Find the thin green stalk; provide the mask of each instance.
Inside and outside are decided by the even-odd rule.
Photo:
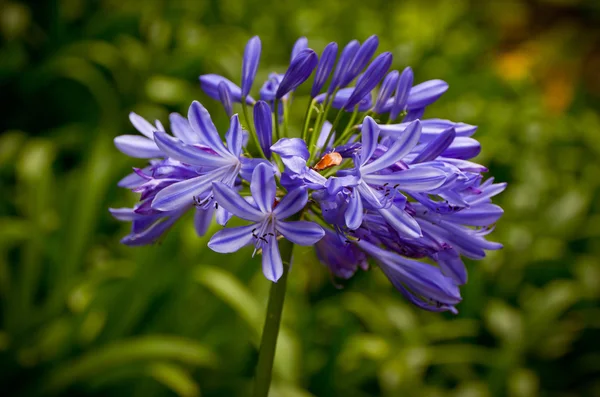
[[[283,101],[284,109],[283,113],[284,123],[283,133],[285,137],[289,137],[288,128],[289,106],[288,101],[284,100]]]
[[[255,145],[256,146],[261,157],[268,160],[262,149],[256,132],[253,127],[253,125],[250,120],[249,118],[246,101],[246,97],[242,98],[242,111],[251,136]]]
[[[325,141],[325,147],[333,135],[334,131],[337,126],[338,125],[343,113],[343,110],[339,110],[337,115],[334,121]]]
[[[322,127],[327,119],[328,114],[331,107],[336,94],[337,94],[338,90],[337,89],[330,95],[328,94],[323,102],[324,109],[315,122],[314,133],[311,137],[309,145],[310,158],[309,159],[308,164],[312,163],[317,152],[316,150],[313,151],[314,146],[316,143],[317,138],[320,134]],[[325,142],[325,146],[328,143],[333,129],[332,129],[328,138]]]
[[[274,103],[274,117],[275,117],[274,121],[275,127],[275,138],[276,136],[275,142],[276,142],[281,138],[279,124],[279,115],[278,117],[279,109],[279,102],[280,102],[277,98]]]
[[[358,105],[357,105],[354,110],[353,112],[350,120],[343,131],[334,142],[334,146],[337,146],[344,142],[348,136],[351,132],[355,121],[358,114]]]
[[[301,135],[302,139],[306,142],[308,137],[307,138],[309,127],[309,122],[312,115],[313,107],[314,103],[314,99],[311,99],[308,104],[308,106],[305,113],[303,130]],[[314,129],[313,132],[314,134]]]
[[[284,239],[279,242],[280,251],[284,266],[284,270],[283,274],[279,280],[271,285],[267,310],[260,347],[254,387],[254,397],[267,397],[269,392],[272,375],[272,371],[280,325],[285,296],[287,280],[293,249],[293,243]]]

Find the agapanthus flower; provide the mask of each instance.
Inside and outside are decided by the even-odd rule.
[[[240,156],[242,149],[242,128],[236,114],[231,119],[230,126],[226,134],[227,147],[222,141],[206,109],[197,102],[193,102],[188,113],[188,118],[192,127],[202,138],[202,144],[190,145],[180,140],[175,139],[160,131],[155,131],[154,138],[156,143],[162,151],[170,157],[183,163],[198,167],[198,175],[192,178],[172,184],[158,192],[152,203],[152,207],[158,210],[165,211],[176,210],[189,204],[201,197],[211,189],[211,182],[219,180],[232,187],[241,169],[242,163]]]
[[[266,278],[275,282],[281,277],[283,271],[283,264],[279,251],[277,239],[280,235],[298,245],[313,245],[325,235],[323,229],[315,223],[301,220],[291,221],[286,220],[301,211],[308,201],[308,193],[306,189],[301,187],[289,192],[279,200],[276,200],[276,184],[272,168],[264,164],[260,164],[255,168],[250,187],[254,204],[249,203],[234,190],[222,182],[214,182],[214,192],[217,202],[227,210],[239,218],[253,222],[246,226],[224,229],[216,233],[207,245],[216,252],[225,253],[233,252],[248,244],[253,244],[256,250],[262,250],[262,266]]]
[[[118,185],[140,194],[140,201],[132,207],[110,210],[118,220],[131,222],[131,232],[121,241],[127,245],[143,245],[155,242],[188,211],[195,210],[195,227],[199,235],[206,233],[213,220],[225,227],[234,217],[245,221],[246,225],[221,229],[212,236],[207,246],[218,253],[231,253],[251,244],[262,257],[263,273],[268,280],[278,282],[291,258],[281,258],[280,243],[314,246],[318,257],[335,279],[348,279],[377,265],[396,289],[411,303],[426,310],[456,312],[461,299],[460,286],[469,280],[462,258],[482,259],[488,250],[501,249],[501,244],[486,240],[504,211],[491,200],[507,186],[482,175],[489,169],[473,161],[482,148],[474,136],[477,126],[424,116],[427,107],[442,97],[449,84],[437,79],[422,82],[408,65],[394,71],[391,52],[375,55],[380,41],[373,35],[360,44],[356,39],[344,45],[338,58],[338,43],[329,43],[318,57],[304,36],[293,45],[288,69],[271,71],[266,82],[255,88],[258,102],[251,96],[262,50],[259,37],[252,37],[246,45],[241,68],[241,87],[221,75],[209,74],[199,77],[205,94],[221,102],[230,120],[223,140],[205,107],[195,100],[190,107],[187,118],[173,112],[170,117],[171,136],[158,120],[154,125],[133,113],[129,116],[133,126],[143,135],[125,135],[115,138],[115,146],[127,155],[150,162],[123,178]],[[303,98],[292,99],[293,93],[305,84],[314,71],[306,117],[292,128],[292,114],[282,114]],[[243,102],[244,118],[236,114],[235,104]],[[245,148],[245,141],[250,132],[255,144]]]

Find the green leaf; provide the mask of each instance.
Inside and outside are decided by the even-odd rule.
[[[111,343],[93,350],[89,351],[79,358],[65,364],[50,373],[43,388],[45,392],[57,393],[75,383],[91,378],[107,370],[123,365],[141,361],[158,360],[171,360],[197,366],[214,367],[217,363],[217,358],[209,349],[196,341],[184,338],[171,336],[145,336]]]

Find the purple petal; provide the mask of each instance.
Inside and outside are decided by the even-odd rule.
[[[231,94],[227,86],[224,82],[220,82],[218,86],[219,99],[223,106],[228,117],[231,117],[233,114],[233,105],[232,101]]]
[[[240,87],[235,84],[228,79],[222,76],[214,74],[206,74],[199,77],[202,90],[210,97],[216,100],[220,100],[218,89],[219,83],[224,82],[227,86],[231,95],[231,97],[234,102],[241,103],[242,92]],[[247,96],[246,103],[252,105],[255,101],[251,96]]]
[[[229,160],[201,149],[195,146],[187,144],[177,139],[170,136],[164,132],[157,131],[154,138],[156,144],[164,154],[171,158],[186,164],[210,167],[217,167],[227,165],[231,163]]]
[[[368,115],[363,121],[361,130],[362,136],[362,145],[360,153],[360,166],[364,165],[372,156],[377,146],[379,134],[379,128],[376,122]]]
[[[158,129],[142,117],[133,112],[130,112],[129,117],[130,121],[135,128],[141,133],[147,137],[152,139],[154,131]]]
[[[344,109],[351,109],[361,101],[364,97],[370,93],[386,74],[392,63],[392,57],[391,53],[387,52],[381,54],[371,63],[362,76],[358,80],[354,91],[344,106]]]
[[[373,35],[368,38],[365,41],[356,52],[356,53],[349,65],[340,83],[342,87],[349,84],[365,67],[367,65],[377,49],[379,42],[377,35]]]
[[[331,103],[331,106],[336,109],[343,109],[348,100],[353,93],[356,87],[348,87],[339,90],[336,94]],[[372,100],[371,95],[367,95],[362,98],[358,104],[358,110],[361,112],[365,112],[372,108],[373,103]],[[315,101],[318,103],[322,103],[325,100],[326,96],[325,94],[320,94],[315,97]],[[354,109],[346,109],[350,112]]]
[[[469,200],[469,204],[474,205],[486,202],[492,197],[500,193],[506,189],[507,185],[506,183],[499,183],[497,184],[493,184],[485,188],[482,193],[478,195],[474,198]]]
[[[279,170],[275,166],[266,160],[261,158],[252,158],[240,157],[241,163],[240,176],[245,180],[249,182],[251,181],[253,172],[257,165],[264,163],[274,168],[274,173],[276,169]]]
[[[276,184],[272,167],[266,164],[262,163],[257,165],[253,173],[250,188],[252,195],[257,206],[263,213],[267,213],[271,212],[275,198],[276,190]]]
[[[348,175],[341,177],[331,177],[327,179],[326,186],[327,190],[330,195],[334,195],[341,191],[345,187],[352,187],[357,186],[360,181],[359,177],[355,175]]]
[[[223,156],[227,157],[231,156],[225,147],[217,130],[211,119],[209,112],[197,101],[193,101],[188,112],[188,119],[192,128],[193,128],[196,133],[200,134],[208,146],[215,151]]]
[[[263,245],[262,258],[262,264],[263,272],[266,278],[271,281],[277,282],[283,273],[283,265],[278,245],[277,239],[273,239],[267,244]]]
[[[371,163],[361,167],[361,173],[366,174],[373,173],[388,167],[401,160],[415,147],[419,140],[421,133],[421,123],[417,120],[408,125],[402,133],[394,138],[396,139],[393,145],[382,155]]]
[[[398,80],[395,97],[392,106],[390,110],[390,120],[395,120],[402,111],[406,109],[407,102],[412,85],[414,76],[411,68],[407,66],[403,71]]]
[[[238,192],[229,186],[221,182],[214,182],[212,186],[213,188],[213,193],[215,201],[222,207],[234,215],[240,218],[254,222],[262,221],[264,215],[261,211],[250,204],[243,198],[239,194]]]
[[[427,192],[438,188],[443,185],[447,178],[446,173],[439,168],[423,166],[395,172],[391,174],[379,175],[371,174],[362,176],[367,183],[381,186],[386,183],[392,185],[399,184],[398,189],[404,191]]]
[[[460,292],[458,287],[451,278],[444,276],[439,269],[431,265],[414,260],[409,259],[388,251],[385,251],[368,242],[362,240],[357,243],[359,247],[377,259],[381,268],[395,287],[404,286],[414,294],[427,300],[431,299],[433,306],[436,306],[436,302],[449,305],[453,305],[461,302]]]
[[[399,72],[396,70],[392,70],[394,71],[389,72],[384,79],[380,89],[379,90],[373,111],[376,113],[382,113],[382,109],[385,105],[387,101],[391,96],[396,88],[399,75]]]
[[[261,51],[261,42],[259,36],[253,36],[248,42],[245,48],[242,64],[242,79],[241,96],[244,97],[248,95],[253,84],[257,71],[260,59]]]
[[[329,121],[325,121],[323,125],[320,133],[316,143],[316,146],[319,150],[324,148],[328,148],[332,146],[335,139],[335,131],[332,135],[330,139],[327,143],[325,141],[329,135],[330,131],[331,131],[332,125]]]
[[[445,219],[458,223],[471,226],[487,226],[495,223],[502,216],[504,212],[502,208],[496,205],[489,203],[485,203],[460,211],[446,215]]]
[[[301,175],[305,173],[308,168],[306,164],[306,160],[302,159],[302,158],[297,156],[287,157],[282,156],[281,159],[287,170],[291,171],[293,173]]]
[[[123,188],[127,188],[129,189],[137,187],[142,184],[148,181],[148,179],[141,176],[136,172],[133,172],[120,180],[116,185]],[[150,167],[147,167],[143,169],[142,168],[141,172],[148,172]]]
[[[448,84],[444,81],[435,79],[437,80],[430,80],[419,84],[411,88],[407,102],[407,109],[419,109],[429,105],[436,101],[442,94],[446,92],[448,88]]]
[[[473,135],[477,131],[477,126],[475,126],[459,122],[453,122],[449,120],[439,119],[426,119],[421,121],[423,128],[423,140],[429,140],[436,137],[440,133],[450,127],[454,127],[457,137],[468,137]]]
[[[120,221],[129,222],[133,221],[137,217],[139,217],[139,215],[135,213],[133,209],[131,208],[109,208],[109,211],[114,218]]]
[[[227,211],[222,207],[220,207],[215,211],[216,215],[215,217],[216,223],[222,226],[226,225],[233,215],[233,214]]]
[[[435,254],[433,258],[438,264],[443,274],[453,279],[457,284],[461,285],[467,283],[467,270],[458,253],[453,248],[448,247]]]
[[[362,223],[363,217],[363,207],[361,198],[359,192],[355,189],[349,197],[349,201],[347,209],[344,215],[346,225],[349,229],[354,230],[358,229]]]
[[[254,107],[254,122],[257,136],[263,152],[267,158],[271,158],[271,148],[273,136],[273,123],[271,110],[269,104],[261,100],[256,103]]]
[[[278,220],[283,220],[297,213],[304,208],[308,200],[308,194],[307,190],[303,187],[299,187],[289,192],[285,195],[274,209],[273,212]]]
[[[178,113],[171,113],[169,117],[172,133],[173,131],[174,136],[178,138],[184,142],[189,144],[193,144],[197,143],[206,144],[202,141],[202,137],[193,130],[189,123],[187,119]]]
[[[434,140],[430,141],[427,145],[412,161],[413,164],[434,160],[447,149],[455,138],[456,134],[454,129],[455,128],[451,127],[446,130],[437,136]]]
[[[259,92],[261,99],[268,102],[273,102],[276,98],[276,93],[279,86],[283,78],[283,75],[275,73],[270,73],[267,80],[264,83]],[[279,116],[282,116],[283,109],[284,108],[280,107],[279,112]]]
[[[175,183],[161,190],[155,197],[152,202],[152,208],[156,210],[165,211],[170,211],[175,210],[192,205],[195,197],[201,196],[205,193],[210,190],[212,181],[224,175],[230,167],[223,167],[208,174],[189,179],[184,181]]]
[[[240,156],[242,150],[243,132],[242,128],[239,121],[238,114],[232,116],[230,120],[230,126],[226,134],[226,140],[229,151],[237,158]]]
[[[422,118],[424,114],[425,108],[419,108],[415,109],[408,109],[408,114],[404,117],[403,121],[406,122],[411,122],[418,119],[422,119]]]
[[[479,142],[473,138],[465,137],[456,137],[447,149],[443,151],[442,156],[451,158],[462,159],[469,159],[475,157],[479,154],[481,150],[481,146]]]
[[[205,235],[212,222],[214,216],[215,210],[214,206],[210,206],[205,209],[200,208],[196,208],[194,215],[194,226],[197,236],[201,237]]]
[[[328,94],[332,94],[336,88],[342,88],[346,85],[341,84],[343,78],[347,75],[348,69],[356,54],[360,47],[360,43],[356,40],[352,40],[343,49],[338,62],[336,66],[332,80],[328,90]]]
[[[325,186],[326,182],[327,182],[327,178],[318,173],[317,171],[307,168],[303,174],[302,176],[309,186],[310,188],[315,189]],[[319,187],[314,187],[311,185],[316,185]]]
[[[288,240],[296,244],[303,246],[309,246],[315,244],[323,237],[325,233],[321,226],[320,226],[315,223],[307,221],[296,221],[284,222],[278,221],[276,227],[278,232],[279,232]]]
[[[356,187],[361,195],[362,200],[368,203],[371,207],[376,208],[380,208],[382,205],[378,197],[372,189],[363,181]]]
[[[283,157],[299,157],[305,160],[309,158],[310,154],[307,148],[305,141],[299,138],[283,138],[271,146],[271,150],[276,153]]]
[[[295,43],[292,49],[290,58],[290,62],[292,62],[297,55],[303,50],[307,49],[308,45],[308,39],[305,37],[300,37]]]
[[[114,143],[118,150],[127,155],[136,158],[151,158],[164,157],[164,154],[151,139],[137,135],[122,135],[114,138]]]
[[[392,207],[378,209],[379,212],[388,223],[392,227],[402,236],[405,236],[409,238],[417,238],[422,237],[421,229],[416,220],[403,210],[395,206],[390,206]]]
[[[335,61],[337,55],[338,47],[337,43],[331,41],[325,48],[322,53],[315,73],[315,77],[313,85],[311,92],[311,98],[316,97],[320,92],[328,78],[334,65]]]
[[[309,78],[315,68],[318,61],[318,56],[312,49],[304,49],[298,53],[298,55],[294,58],[284,76],[276,92],[276,98],[279,99],[296,88]]]
[[[442,157],[440,156],[438,160],[449,164],[456,167],[461,171],[466,172],[470,172],[479,173],[488,172],[488,168],[476,163],[470,161],[458,159]]]
[[[476,233],[472,229],[459,225],[444,221],[436,225],[428,222],[423,223],[423,227],[429,232],[439,236],[448,243],[461,254],[471,259],[483,259],[485,256],[485,250],[496,250],[502,248],[502,244],[488,241],[480,235]]]
[[[176,215],[175,214],[154,223],[138,233],[132,233],[124,237],[121,241],[122,244],[130,246],[139,246],[151,244],[155,242],[178,220],[182,213]]]
[[[214,251],[220,253],[230,253],[238,251],[241,248],[252,243],[253,239],[253,230],[258,226],[255,224],[245,226],[223,229],[214,234],[208,243],[208,247]]]

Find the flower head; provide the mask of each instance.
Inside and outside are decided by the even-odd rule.
[[[482,177],[489,169],[473,161],[482,148],[474,136],[477,126],[442,119],[424,118],[426,108],[439,99],[448,88],[448,83],[437,79],[414,84],[415,75],[410,67],[389,72],[393,62],[391,52],[375,55],[380,42],[375,34],[361,44],[354,39],[344,46],[338,58],[338,43],[329,43],[318,57],[303,36],[293,45],[288,70],[273,71],[259,89],[259,102],[250,96],[258,68],[262,48],[258,36],[248,40],[242,62],[241,88],[223,76],[210,73],[199,78],[206,95],[221,102],[230,120],[223,140],[205,107],[194,100],[186,117],[174,113],[169,116],[171,136],[158,120],[153,125],[134,113],[129,114],[133,126],[143,135],[125,135],[115,138],[116,148],[135,158],[147,159],[148,164],[122,179],[118,185],[140,194],[139,202],[131,208],[111,209],[111,213],[119,220],[131,222],[131,232],[121,241],[127,245],[141,245],[155,242],[189,210],[194,210],[195,229],[200,236],[206,233],[213,219],[224,227],[233,216],[247,222],[244,226],[224,228],[211,236],[208,246],[216,252],[231,253],[251,244],[262,257],[262,270],[267,279],[277,283],[291,258],[281,258],[279,243],[315,246],[317,256],[335,278],[346,279],[376,263],[393,285],[411,303],[426,310],[456,312],[461,299],[459,287],[469,279],[462,257],[476,260],[485,257],[486,251],[500,249],[502,245],[487,239],[504,211],[491,200],[507,186]],[[316,69],[306,116],[294,129],[292,112],[292,92],[307,81]],[[242,102],[246,132],[242,129],[234,104]],[[247,134],[251,134],[254,144],[246,147]]]

